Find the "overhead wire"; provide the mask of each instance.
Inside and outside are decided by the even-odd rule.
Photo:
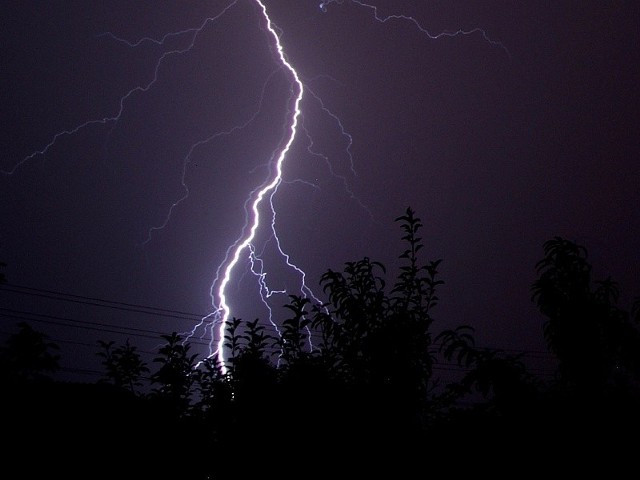
[[[189,321],[202,321],[205,316],[187,312],[132,303],[121,302],[95,297],[91,297],[51,290],[46,290],[10,284],[1,284],[0,291],[16,294],[20,294],[85,305],[135,313],[139,313]],[[16,320],[70,328],[76,328],[137,338],[147,338],[161,341],[162,337],[170,335],[168,332],[86,320],[80,320],[64,316],[54,315],[0,307],[0,317],[9,318]],[[473,370],[452,362],[440,361],[433,366],[433,370],[444,371],[454,371],[462,373]],[[503,349],[496,349],[505,352],[511,352],[536,358],[552,358],[548,352],[529,350]],[[210,346],[211,340],[203,337],[197,338],[181,338],[186,342],[195,345]],[[265,354],[271,358],[278,358],[282,351],[275,346],[267,344],[264,349]],[[51,340],[57,343],[65,343],[89,348],[93,345],[72,340],[56,338]],[[543,376],[550,376],[554,374],[549,370],[538,368],[529,368],[530,372]],[[84,370],[76,367],[64,367],[64,371],[73,372]],[[139,353],[153,355],[158,353],[145,350],[138,350]],[[308,333],[318,338],[319,334]],[[270,336],[269,341],[277,337]],[[102,374],[92,370],[97,375]],[[434,343],[434,348],[439,345]],[[487,348],[482,350],[492,350]]]

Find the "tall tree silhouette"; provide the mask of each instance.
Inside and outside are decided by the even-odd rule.
[[[544,244],[544,257],[536,266],[539,277],[532,286],[534,300],[547,319],[544,324],[543,334],[550,350],[558,357],[560,380],[564,386],[590,392],[600,392],[623,374],[636,375],[640,372],[640,334],[629,313],[617,306],[619,295],[619,286],[609,278],[603,281],[591,282],[592,267],[585,247],[560,237],[555,237]]]
[[[387,294],[384,265],[365,257],[358,261],[345,263],[343,272],[328,270],[321,278],[321,284],[329,300],[325,305],[316,306],[312,325],[321,335],[319,353],[325,364],[332,369],[334,378],[340,379],[350,393],[342,397],[344,402],[351,397],[353,418],[361,417],[360,425],[367,436],[367,428],[382,428],[383,431],[421,427],[426,420],[434,362],[431,327],[433,321],[431,310],[438,302],[436,290],[443,282],[437,278],[440,260],[421,263],[417,254],[423,247],[418,232],[422,225],[412,208],[407,208],[405,214],[396,218],[404,232],[403,239],[407,246],[399,257],[403,262],[394,285]]]
[[[59,346],[48,340],[45,334],[34,329],[27,322],[18,322],[19,331],[8,338],[7,342],[0,350],[0,374],[6,381],[15,382],[27,382],[51,380],[51,376],[59,370],[59,355],[53,352],[59,350]]]

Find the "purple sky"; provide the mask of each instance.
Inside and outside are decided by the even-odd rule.
[[[434,331],[466,323],[474,326],[480,345],[520,350],[544,350],[540,317],[529,297],[543,243],[557,234],[587,246],[598,279],[611,275],[622,287],[621,307],[640,294],[640,182],[638,102],[640,5],[635,2],[462,2],[383,0],[366,5],[355,1],[330,2],[323,14],[317,0],[263,1],[278,28],[286,56],[306,87],[298,132],[284,165],[283,181],[273,198],[280,246],[307,275],[307,285],[320,297],[319,275],[365,256],[385,263],[392,284],[402,231],[394,221],[410,205],[423,221],[424,262],[442,258],[440,299]],[[61,326],[71,320],[126,326],[134,341],[141,332],[188,331],[195,321],[88,305],[86,297],[203,315],[211,311],[210,287],[229,247],[242,234],[247,194],[267,180],[288,133],[294,87],[290,73],[281,67],[256,1],[214,1],[70,2],[5,2],[0,8],[3,20],[1,94],[0,257],[10,284],[80,296],[76,303],[5,291],[0,292],[4,308],[1,331],[11,331],[17,316],[42,320],[38,325],[52,329],[52,337],[92,357],[96,340],[123,329],[102,326],[100,330]],[[257,295],[257,284],[242,260],[228,285],[232,314],[250,320],[269,316]],[[299,275],[277,260],[268,229],[258,233],[254,248],[263,256],[268,287],[299,294]],[[287,296],[274,294],[269,301],[276,317],[285,318]],[[457,30],[476,33],[429,38]]]

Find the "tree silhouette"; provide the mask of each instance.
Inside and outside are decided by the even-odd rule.
[[[521,409],[525,403],[536,398],[540,386],[533,375],[529,373],[522,359],[523,354],[511,355],[499,349],[478,348],[475,344],[472,327],[463,325],[451,330],[445,330],[436,337],[436,341],[440,342],[440,350],[448,361],[453,361],[464,368],[466,372],[461,380],[448,386],[449,391],[456,396],[463,396],[476,391],[490,402],[482,408],[488,408],[496,414],[510,414],[515,409]]]
[[[306,305],[310,303],[310,299],[296,295],[289,295],[290,302],[283,306],[292,312],[293,316],[283,321],[280,334],[275,340],[274,345],[279,351],[279,363],[291,367],[291,366],[302,362],[308,357],[309,333],[308,328],[311,323],[308,313],[305,309]]]
[[[547,319],[544,324],[544,337],[550,350],[558,357],[560,380],[565,387],[591,393],[604,391],[611,382],[625,373],[634,376],[640,374],[640,334],[629,313],[618,307],[619,289],[617,283],[608,278],[604,281],[592,282],[591,274],[592,270],[585,247],[560,237],[555,237],[544,244],[545,257],[536,264],[539,277],[532,286],[534,300]]]
[[[609,278],[602,281],[593,281],[586,248],[561,237],[555,237],[544,244],[544,258],[537,263],[538,278],[532,285],[533,299],[547,318],[543,326],[543,334],[549,348],[558,358],[558,381],[548,391],[540,418],[547,431],[552,433],[552,448],[560,448],[571,443],[582,455],[574,460],[579,463],[586,454],[591,458],[605,459],[609,462],[624,463],[634,444],[629,442],[640,426],[638,375],[640,371],[640,334],[635,320],[637,313],[633,305],[631,314],[617,306],[619,295],[619,286]],[[566,456],[560,460],[567,462]]]
[[[386,434],[405,434],[414,429],[420,430],[428,420],[434,357],[431,329],[432,321],[431,310],[439,301],[435,291],[443,282],[437,278],[440,260],[420,264],[418,253],[423,247],[418,232],[422,225],[412,208],[407,208],[405,215],[396,218],[405,233],[402,239],[408,245],[399,258],[404,261],[394,285],[387,294],[384,265],[365,256],[360,261],[346,262],[342,272],[329,269],[321,276],[320,283],[329,300],[326,304],[314,306],[311,324],[304,322],[304,327],[310,325],[321,339],[314,353],[318,361],[316,365],[326,367],[324,381],[334,389],[343,410],[334,412],[347,424],[351,424],[352,433],[360,429],[361,439],[379,438]],[[289,307],[295,314],[290,326],[299,325],[307,317],[304,308],[307,302],[295,298]]]
[[[166,342],[158,351],[159,355],[154,359],[154,363],[159,363],[160,367],[152,374],[151,379],[152,384],[157,386],[153,389],[153,396],[164,404],[172,411],[179,416],[187,415],[190,410],[195,378],[193,373],[195,368],[197,354],[190,354],[190,344],[184,342],[182,337],[174,331],[172,334],[160,336]]]
[[[410,207],[396,220],[403,231],[399,270],[393,282],[387,282],[385,265],[366,257],[343,264],[343,270],[327,270],[319,280],[327,301],[316,305],[306,296],[290,295],[283,309],[287,313],[275,335],[269,334],[264,323],[233,318],[226,325],[224,344],[228,357],[224,365],[214,356],[198,361],[188,341],[175,332],[164,336],[153,363],[159,366],[150,377],[152,388],[148,393],[136,392],[149,370],[130,341],[118,346],[112,341],[98,342],[105,375],[92,389],[73,384],[42,382],[59,369],[54,345],[24,322],[0,351],[1,380],[13,387],[7,409],[26,418],[33,409],[41,413],[28,425],[51,431],[73,430],[78,448],[86,437],[102,447],[115,467],[117,458],[131,458],[140,454],[154,459],[153,477],[211,478],[273,468],[272,459],[278,458],[277,478],[301,476],[297,459],[318,454],[320,468],[345,474],[349,466],[364,476],[363,461],[375,471],[386,459],[396,467],[421,465],[425,451],[439,461],[451,450],[466,462],[487,455],[510,455],[544,435],[547,451],[562,452],[568,446],[598,445],[599,454],[605,451],[602,440],[621,449],[621,432],[634,433],[640,424],[638,382],[640,371],[640,298],[628,312],[618,306],[620,288],[611,279],[592,281],[586,248],[557,236],[544,244],[544,258],[536,264],[538,279],[532,284],[532,297],[545,318],[542,335],[558,360],[558,382],[543,383],[528,371],[521,355],[476,346],[474,328],[463,325],[434,334],[433,310],[438,303],[440,260],[422,262],[421,221]],[[460,378],[440,388],[437,363],[460,366]],[[143,435],[146,447],[141,448],[132,432]],[[11,434],[22,439],[19,427]],[[147,467],[139,462],[137,472]]]
[[[244,332],[237,332],[242,323],[241,319],[235,319],[225,335],[226,345],[233,354],[229,360],[229,366],[230,381],[233,388],[236,401],[249,401],[259,390],[275,381],[275,368],[270,362],[266,351],[273,340],[273,337],[265,333],[266,327],[260,324],[258,319],[247,322]]]
[[[141,379],[143,374],[149,372],[147,365],[141,358],[135,346],[131,345],[128,338],[125,344],[114,348],[115,342],[97,341],[102,350],[96,354],[104,359],[102,363],[106,371],[105,376],[105,380],[112,383],[118,387],[127,389],[133,393],[136,389],[142,385]]]
[[[5,345],[0,350],[0,374],[5,382],[10,381],[30,382],[47,380],[51,380],[51,376],[59,370],[59,355],[51,352],[59,350],[59,346],[53,342],[49,342],[46,335],[34,329],[26,322],[18,322],[19,331],[8,338]]]

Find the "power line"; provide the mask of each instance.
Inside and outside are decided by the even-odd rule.
[[[191,321],[200,321],[208,315],[200,315],[193,313],[185,312],[144,305],[108,300],[100,298],[83,296],[56,291],[39,289],[29,287],[10,284],[4,284],[0,286],[0,291],[4,291],[34,296],[73,303],[100,307],[145,314]]]
[[[28,321],[33,321],[46,324],[70,327],[80,328],[89,330],[100,331],[125,335],[129,334],[133,336],[153,338],[157,338],[160,332],[149,330],[130,327],[118,326],[84,320],[78,320],[70,318],[11,309],[0,308],[0,316],[5,317]],[[61,322],[71,322],[77,325],[71,325]],[[132,332],[120,331],[122,330],[129,330]],[[135,332],[143,332],[141,333],[133,333]],[[152,332],[155,335],[151,336]]]
[[[30,315],[38,315],[46,318],[40,319],[0,313],[0,316],[10,317],[27,321],[34,321],[43,323],[68,327],[75,326],[58,322],[50,319],[57,319],[67,321],[74,321],[73,319],[39,314],[32,314],[28,312],[21,312]],[[455,363],[447,362],[442,361],[433,365],[433,370],[446,371],[453,371],[462,373],[473,371],[472,368],[461,366]],[[94,346],[83,342],[81,342],[53,338],[49,339],[55,343],[65,343],[88,347]],[[277,356],[282,352],[273,346],[265,346],[264,353],[271,357]],[[126,332],[119,332],[111,330],[88,326],[81,325],[77,327],[98,331],[104,331],[112,333],[126,334]],[[531,372],[547,376],[552,374],[548,370],[536,369],[527,369]],[[159,352],[152,352],[144,350],[138,350],[138,352],[156,356]],[[209,345],[208,343],[189,340],[189,344]],[[145,334],[131,334],[137,336],[157,339],[157,337],[151,337]],[[5,309],[0,308],[0,310],[9,310]],[[95,324],[99,326],[104,324]]]
[[[140,329],[131,327],[122,327],[113,325],[74,319],[66,317],[35,313],[9,309],[0,308],[0,317],[11,318],[28,322],[36,322],[45,324],[103,332],[136,337],[141,337],[154,339],[160,341],[162,335],[169,335],[168,333],[151,330]],[[208,346],[209,342],[191,338],[188,343]],[[130,332],[118,330],[118,328],[124,330],[131,330]],[[65,322],[71,322],[78,325],[73,325]]]
[[[114,325],[75,319],[70,318],[2,308],[0,308],[0,317],[4,317],[13,318],[18,320],[31,321],[52,325],[67,327],[75,327],[89,330],[139,337],[150,338],[158,340],[165,333],[158,331],[128,327],[119,327]],[[433,367],[438,370],[448,370],[471,371],[454,363],[440,362]],[[278,356],[282,351],[271,345],[266,345],[264,351],[271,357]],[[196,345],[211,346],[208,340],[189,338],[187,343]],[[91,346],[85,343],[66,340],[62,342],[85,346]],[[158,352],[141,351],[141,353],[154,354]],[[118,328],[124,330],[131,330],[128,332],[113,329]],[[63,322],[69,322],[80,325],[72,325]],[[444,366],[451,367],[453,368],[444,368]],[[61,342],[59,339],[54,341]]]
[[[161,308],[138,304],[114,301],[101,298],[78,295],[52,290],[46,290],[11,284],[2,284],[0,290],[2,291],[92,306],[100,307],[190,321],[206,322],[205,316],[182,311]],[[152,338],[158,340],[160,336],[169,334],[157,330],[143,329],[89,321],[25,311],[0,308],[0,317],[7,317],[27,321],[33,321],[46,324],[68,327],[74,327],[97,331],[137,337]],[[546,359],[554,358],[547,352],[528,350],[484,348],[483,350],[495,350],[520,354],[531,358]],[[454,363],[441,362],[433,366],[435,370],[464,372],[469,370]],[[278,357],[282,352],[273,345],[268,345],[265,349],[265,353],[270,357]],[[211,346],[211,341],[201,337],[197,340],[193,337],[188,338],[189,344]],[[530,372],[546,376],[551,374],[544,370],[536,369],[529,369]],[[311,338],[319,338],[320,332],[307,332]],[[62,342],[88,346],[90,345],[66,340]],[[141,353],[154,354],[154,352],[141,351]],[[434,343],[434,348],[440,344]]]
[[[0,285],[0,291],[4,291],[21,294],[34,296],[92,306],[115,309],[118,310],[177,319],[189,321],[206,322],[207,315],[167,309],[139,304],[129,303],[110,300],[67,293],[58,291],[41,289],[11,284]],[[523,350],[503,348],[487,347],[486,350],[497,350],[525,355],[534,358],[551,358],[552,356],[547,352],[535,350]],[[154,333],[159,335],[164,333],[156,331],[137,329],[126,327],[117,327],[113,325],[108,325],[108,327],[115,328],[126,328],[132,330],[137,330],[149,333]],[[320,334],[317,332],[309,332],[310,338],[319,338]],[[78,323],[82,323],[82,321],[74,320],[68,320]],[[435,342],[433,346],[439,346]],[[106,326],[105,324],[96,324]]]

